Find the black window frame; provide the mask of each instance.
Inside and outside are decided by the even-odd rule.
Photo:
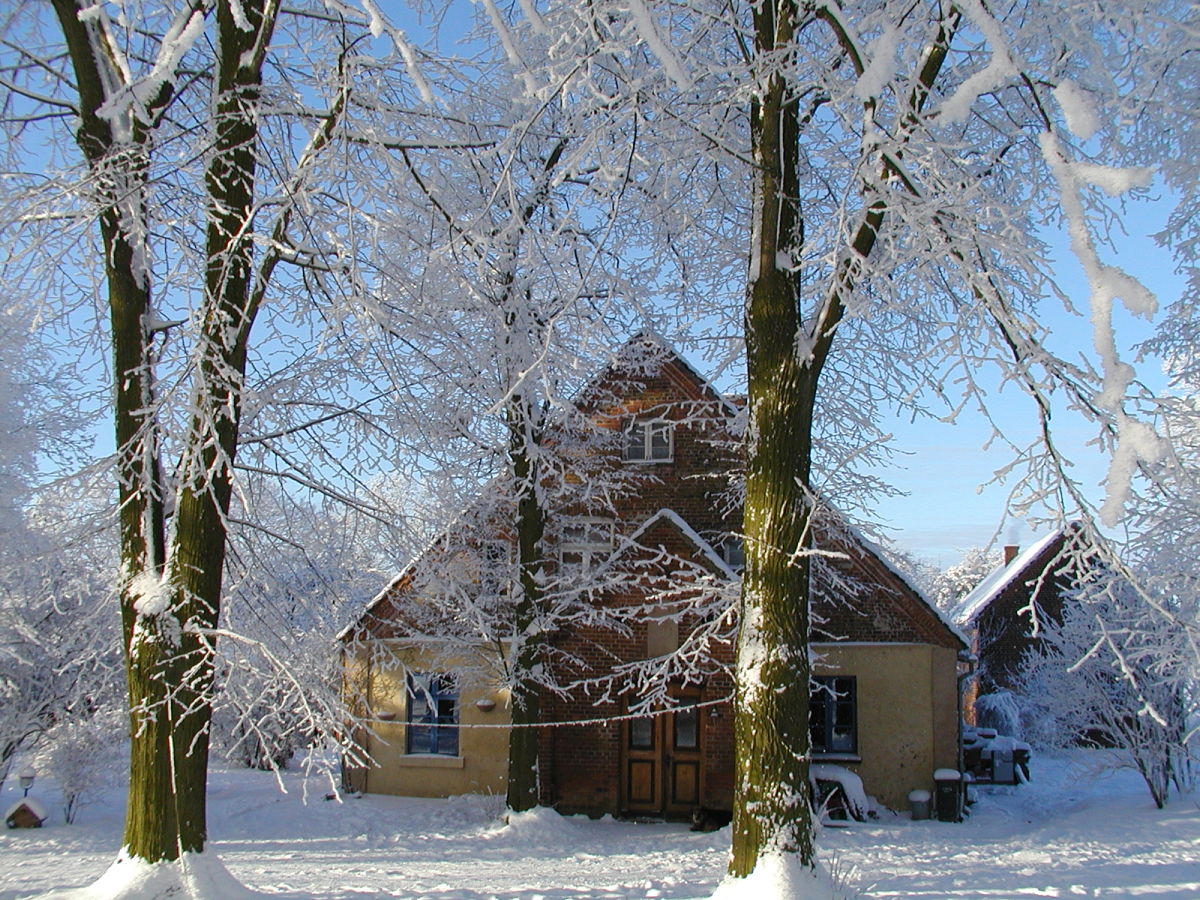
[[[858,755],[859,739],[857,721],[857,676],[839,675],[811,676],[810,687],[810,712],[809,721],[811,750],[814,755]],[[829,714],[832,707],[833,715]]]
[[[444,673],[425,673],[409,672],[406,681],[407,689],[405,751],[407,755],[431,755],[457,757],[460,749],[459,734],[459,690],[457,677]]]

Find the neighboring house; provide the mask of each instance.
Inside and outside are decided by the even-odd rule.
[[[1080,530],[1071,524],[1045,536],[1024,550],[1012,545],[1004,547],[1005,561],[960,601],[951,614],[952,621],[972,640],[972,652],[977,658],[977,673],[967,697],[967,718],[978,725],[998,728],[1005,733],[1012,733],[1014,710],[1007,707],[1005,698],[1020,689],[1023,655],[1039,648],[1047,624],[1061,624],[1066,596],[1077,584]]]
[[[593,584],[578,595],[587,600],[554,626],[544,655],[559,688],[541,696],[538,769],[541,802],[565,812],[685,817],[698,807],[729,810],[733,796],[732,668],[740,549],[736,498],[738,405],[725,399],[679,356],[649,336],[633,338],[577,401],[577,409],[615,436],[603,453],[626,477],[625,488],[607,499],[607,517],[594,506],[547,527],[547,582],[572,572]],[[358,736],[375,765],[348,770],[348,785],[364,791],[430,796],[505,790],[509,720],[504,670],[505,638],[478,610],[503,609],[504,589],[490,582],[512,538],[482,500],[386,587],[344,635],[348,691],[373,726]],[[884,805],[902,809],[910,790],[931,788],[934,769],[956,765],[959,720],[958,661],[966,640],[867,542],[830,512],[816,523],[813,614],[814,684],[810,725],[815,760],[852,768]],[[446,571],[455,572],[465,594],[482,594],[456,614],[453,602],[430,602],[433,591],[447,592]]]

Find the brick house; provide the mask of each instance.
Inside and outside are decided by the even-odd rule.
[[[1080,530],[1069,524],[1046,535],[1023,550],[1013,545],[1004,547],[1004,562],[961,600],[951,613],[951,619],[971,640],[973,653],[978,659],[976,676],[967,697],[966,714],[971,721],[984,726],[999,727],[1003,732],[1014,726],[1009,721],[996,721],[987,701],[979,702],[981,697],[995,697],[1020,689],[1023,655],[1039,648],[1043,631],[1048,624],[1061,624],[1066,596],[1077,585],[1080,554]]]
[[[607,499],[606,517],[592,506],[547,529],[547,576],[580,569],[598,585],[586,591],[587,603],[554,628],[546,656],[560,690],[543,692],[538,765],[541,802],[565,812],[685,817],[699,806],[729,810],[733,795],[732,666],[740,554],[738,509],[729,486],[738,478],[736,425],[740,406],[724,398],[678,355],[651,337],[640,335],[631,340],[576,401],[581,414],[612,433],[607,462],[626,476],[623,489]],[[359,790],[426,796],[505,790],[508,716],[503,673],[504,637],[485,638],[444,606],[424,622],[429,572],[458,571],[469,588],[486,593],[490,559],[498,559],[505,542],[503,526],[486,524],[490,514],[478,506],[440,537],[380,593],[356,624],[344,632],[347,683],[361,711],[374,723],[359,739],[376,764],[348,771],[348,783]],[[828,553],[814,567],[812,736],[815,760],[852,768],[883,804],[900,809],[913,788],[930,788],[934,769],[956,765],[959,718],[957,662],[967,643],[875,549],[832,513],[824,513],[815,526],[817,548]],[[489,556],[464,546],[489,540],[502,545]],[[453,547],[453,538],[474,529],[477,536]]]

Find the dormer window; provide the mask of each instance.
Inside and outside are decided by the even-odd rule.
[[[634,422],[626,434],[626,441],[623,453],[623,460],[636,462],[670,462],[673,458],[673,428],[670,422],[659,420],[644,422]]]

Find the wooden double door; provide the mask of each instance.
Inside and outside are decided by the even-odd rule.
[[[627,814],[686,819],[701,802],[703,763],[702,711],[695,706],[698,697],[679,697],[679,706],[672,711],[625,721],[622,733],[622,808]]]

